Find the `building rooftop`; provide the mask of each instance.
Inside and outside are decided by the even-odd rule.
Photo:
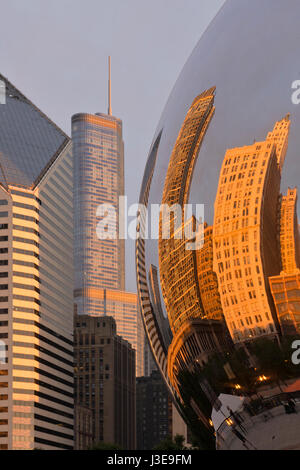
[[[5,103],[0,105],[0,182],[7,186],[8,184],[26,187],[34,187],[43,175],[46,170],[56,159],[63,149],[70,141],[69,137],[2,75],[0,73],[0,81],[5,84],[6,92],[6,96]]]

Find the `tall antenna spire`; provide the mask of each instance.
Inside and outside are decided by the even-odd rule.
[[[108,115],[112,116],[111,101],[111,57],[109,55],[109,72],[108,89]]]

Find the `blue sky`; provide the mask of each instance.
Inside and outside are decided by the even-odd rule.
[[[223,4],[223,0],[30,0],[0,0],[1,27],[0,32],[0,71],[64,130],[70,135],[70,117],[77,112],[107,112],[107,56],[112,56],[112,113],[123,120],[125,148],[125,184],[129,204],[137,202],[148,151],[162,111],[174,84],[185,62],[208,25]],[[135,292],[134,243],[129,241],[126,246],[127,288]]]

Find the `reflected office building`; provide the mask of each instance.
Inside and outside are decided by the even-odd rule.
[[[290,76],[298,76],[291,47],[300,37],[294,11],[300,12],[300,5],[292,0],[294,13],[278,0],[265,0],[263,7],[260,1],[228,0],[192,53],[173,90],[156,131],[146,166],[140,194],[140,203],[148,207],[153,204],[161,205],[158,241],[145,239],[146,217],[140,211],[137,229],[136,258],[138,297],[146,334],[155,360],[179,411],[188,424],[201,449],[275,448],[279,449],[300,448],[300,420],[294,411],[300,408],[300,368],[292,359],[294,341],[300,339],[300,242],[297,200],[300,175],[299,150],[300,109],[291,98]],[[204,220],[199,220],[186,208],[186,204],[202,204],[205,208]],[[296,432],[286,434],[286,413],[293,414],[288,423]],[[243,421],[244,431],[237,425],[233,412],[239,413]],[[287,34],[279,38],[275,29],[280,23]],[[269,437],[274,426],[281,430],[273,441]],[[254,31],[260,40],[248,42]],[[265,29],[265,23],[272,24],[271,32]],[[238,74],[236,68],[236,57],[240,57]],[[268,408],[268,423],[263,417]]]
[[[280,248],[278,242],[278,213],[281,173],[287,149],[290,120],[287,116],[283,121],[277,122],[265,141],[244,147],[231,149],[226,152],[221,171],[215,204],[214,221],[214,270],[217,274],[222,306],[227,325],[234,342],[267,334],[277,334],[279,330],[278,320],[271,296],[268,279],[280,271]]]
[[[269,280],[272,294],[276,308],[276,311],[283,334],[295,334],[300,333],[300,241],[298,220],[297,213],[297,207],[298,193],[297,188],[291,189],[289,188],[286,196],[282,196],[281,200],[280,215],[280,246],[282,270],[279,276],[270,277]]]

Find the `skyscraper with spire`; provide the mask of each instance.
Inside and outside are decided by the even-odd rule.
[[[75,281],[74,300],[76,313],[95,316],[111,315],[115,318],[117,325],[117,334],[122,336],[137,349],[142,335],[141,321],[137,313],[137,299],[135,294],[125,292],[125,241],[119,236],[120,228],[119,220],[123,217],[119,212],[119,202],[124,194],[124,146],[122,132],[122,121],[112,115],[111,96],[111,61],[109,57],[108,104],[108,114],[97,113],[93,114],[82,113],[72,116],[72,134],[74,158],[74,204],[75,218],[74,249]],[[114,209],[116,217],[116,235],[106,239],[99,238],[97,227],[105,215],[105,210],[102,217],[97,215],[100,207],[109,207]],[[142,375],[142,358],[137,351],[137,374]]]
[[[124,147],[122,135],[122,121],[112,115],[111,106],[111,81],[109,72],[109,95],[108,114],[98,113],[94,115],[83,113],[74,115],[72,119],[72,135],[75,160],[75,191],[74,195],[75,211],[75,276],[76,302],[78,313],[94,314],[103,310],[96,293],[97,289],[125,290],[124,250],[124,241],[117,236],[112,239],[103,240],[98,238],[96,229],[100,219],[97,215],[98,206],[105,205],[111,205],[119,216],[119,198],[124,195]]]

